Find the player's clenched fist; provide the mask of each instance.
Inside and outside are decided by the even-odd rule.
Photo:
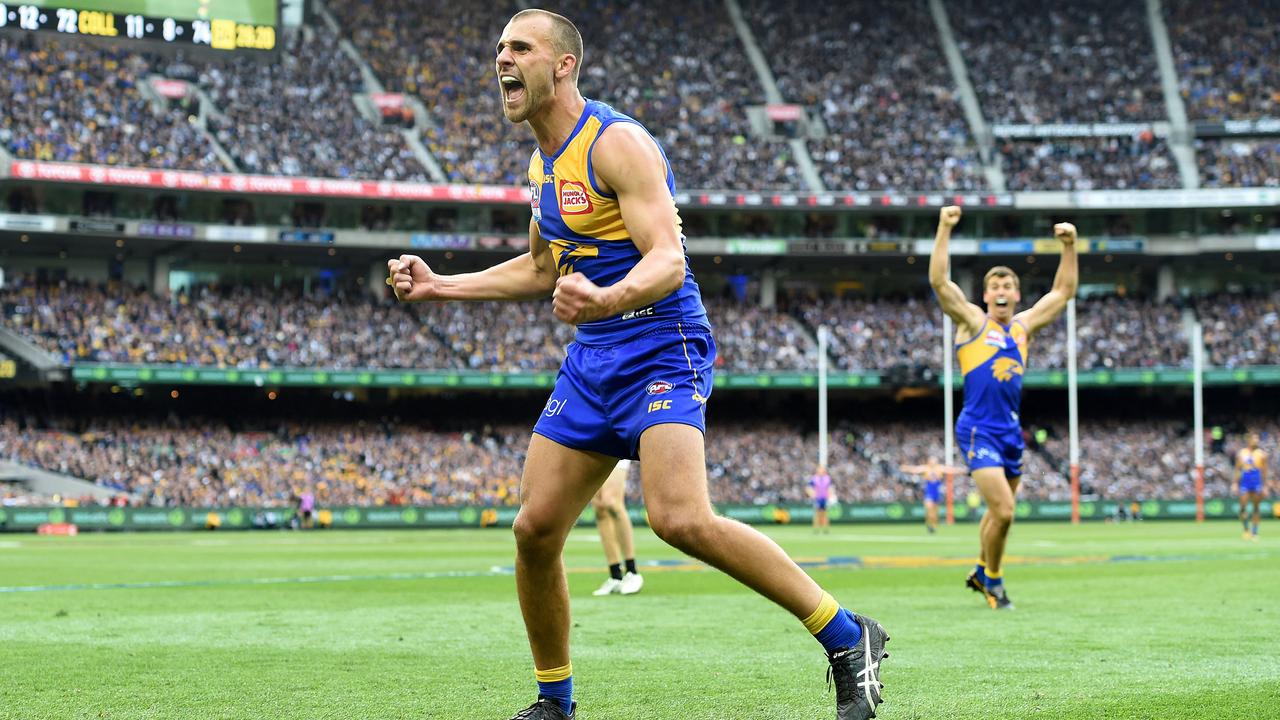
[[[603,290],[593,283],[584,274],[574,272],[558,278],[553,295],[553,312],[558,319],[569,324],[575,325],[600,319],[609,314],[603,302]]]
[[[946,206],[941,209],[939,222],[942,227],[953,228],[960,220],[962,212],[960,206]]]
[[[1070,245],[1074,244],[1077,238],[1077,231],[1075,226],[1071,223],[1063,223],[1055,224],[1054,229],[1055,237],[1065,245]]]
[[[402,255],[387,261],[389,276],[386,284],[392,287],[397,298],[402,301],[417,302],[436,298],[436,276],[422,258],[414,255]]]

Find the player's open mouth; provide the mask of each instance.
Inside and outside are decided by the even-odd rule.
[[[519,79],[511,75],[504,75],[500,77],[500,82],[503,90],[504,98],[507,103],[515,103],[520,101],[525,96],[525,87]]]
[[[1001,298],[996,298],[995,303],[998,306],[1003,307],[1008,305],[1008,298],[999,297]]]

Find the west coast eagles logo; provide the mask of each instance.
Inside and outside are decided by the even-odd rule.
[[[587,214],[593,211],[593,206],[585,186],[578,181],[561,181],[559,195],[561,213],[567,215]]]
[[[1024,370],[1021,364],[1012,358],[1002,357],[995,359],[992,365],[993,376],[1000,382],[1007,382],[1011,380],[1015,374],[1020,376],[1024,374]]]

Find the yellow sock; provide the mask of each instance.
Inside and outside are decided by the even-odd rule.
[[[839,609],[839,605],[829,593],[824,592],[817,609],[809,616],[802,621],[809,633],[816,635],[834,618]]]

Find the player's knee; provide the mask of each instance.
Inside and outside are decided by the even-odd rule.
[[[534,554],[547,552],[558,553],[562,534],[551,519],[547,517],[540,517],[536,514],[520,511],[513,523],[513,530],[519,552],[523,554]]]
[[[708,519],[698,514],[688,514],[673,512],[655,512],[650,508],[649,520],[651,528],[658,537],[669,545],[686,552],[702,545],[702,537],[709,527]]]
[[[990,506],[988,510],[988,514],[992,522],[1005,526],[1011,525],[1014,517],[1014,509],[1012,503],[998,503]]]

